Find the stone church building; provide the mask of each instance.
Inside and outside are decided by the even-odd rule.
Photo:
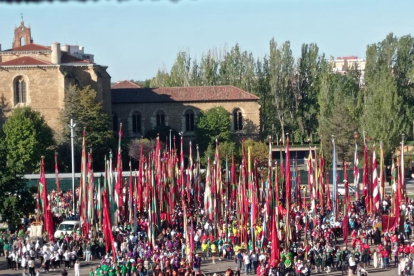
[[[114,123],[115,126],[121,122],[123,123],[123,130],[127,137],[139,137],[144,136],[146,131],[161,126],[168,126],[183,134],[185,138],[190,138],[194,136],[195,125],[200,112],[219,106],[223,107],[228,111],[231,118],[230,130],[241,139],[258,139],[260,122],[260,111],[259,98],[255,95],[233,86],[210,86],[188,87],[175,87],[143,88],[136,84],[128,81],[123,81],[112,86],[112,108]]]
[[[3,113],[8,117],[15,107],[29,106],[41,113],[50,127],[58,134],[62,128],[59,118],[59,114],[64,105],[66,89],[69,85],[90,86],[97,91],[98,101],[102,102],[105,111],[112,115],[114,130],[122,122],[125,137],[130,138],[145,136],[145,132],[158,126],[165,126],[170,127],[183,134],[187,138],[193,137],[196,122],[200,112],[214,107],[221,106],[227,110],[231,119],[231,129],[239,139],[259,138],[260,112],[259,98],[251,93],[232,86],[188,87],[178,87],[144,88],[134,83],[127,81],[119,82],[111,87],[111,78],[107,71],[107,67],[94,63],[94,55],[86,54],[83,47],[76,45],[61,45],[57,43],[47,46],[34,43],[30,26],[25,26],[23,19],[21,24],[15,28],[12,48],[3,51],[0,43],[0,94]]]
[[[22,20],[21,25],[15,28],[12,48],[3,50],[0,43],[0,94],[3,112],[7,117],[16,107],[29,106],[41,113],[50,127],[57,133],[60,129],[59,112],[64,106],[65,91],[69,84],[76,84],[80,86],[90,86],[97,91],[98,100],[102,102],[106,112],[111,113],[110,85],[112,80],[107,72],[107,66],[95,65],[93,55],[84,53],[84,48],[77,45],[60,45],[60,43],[53,43],[50,47],[34,43],[31,33],[31,28],[26,26]]]

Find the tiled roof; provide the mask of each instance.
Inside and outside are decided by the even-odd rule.
[[[130,89],[143,88],[140,85],[130,81],[126,80],[118,82],[110,87],[113,89]]]
[[[31,44],[27,44],[23,46],[18,47],[7,50],[5,51],[36,51],[47,50],[51,50],[51,48],[49,47],[38,44],[33,43]]]
[[[150,88],[124,89],[112,89],[111,97],[112,99],[112,103],[141,103],[164,102],[194,102],[217,101],[232,101],[251,100],[256,101],[260,98],[248,92],[233,86],[198,86],[196,87],[172,87]]]
[[[89,62],[91,61],[87,60],[80,59],[74,56],[64,53],[62,53],[61,60],[61,62],[62,64],[67,63],[91,63]]]
[[[11,60],[1,63],[0,62],[0,66],[19,66],[38,65],[52,65],[52,63],[39,59],[31,57],[25,56],[23,57],[22,57]]]

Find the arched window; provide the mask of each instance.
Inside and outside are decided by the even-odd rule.
[[[233,112],[233,119],[234,129],[235,131],[239,131],[243,129],[243,118],[242,111],[239,109],[235,109]]]
[[[15,84],[15,102],[16,104],[21,103],[26,103],[26,83],[23,77],[20,77],[16,79]]]
[[[157,110],[156,117],[156,125],[157,127],[161,126],[165,126],[165,115],[163,111],[159,110],[158,112]]]
[[[185,113],[185,129],[187,132],[191,132],[194,131],[195,122],[194,117],[194,111],[192,110],[187,110]]]
[[[25,38],[22,36],[20,39],[20,45],[23,46],[25,45]]]
[[[117,113],[113,112],[112,113],[113,129],[113,130],[116,134],[118,131],[118,117]]]
[[[141,114],[137,111],[135,111],[132,115],[132,132],[135,133],[140,133],[141,131]]]

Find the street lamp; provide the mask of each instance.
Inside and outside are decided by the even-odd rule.
[[[171,138],[172,130],[170,127],[169,132],[169,145],[170,153],[172,149],[171,144]]]
[[[72,172],[72,181],[73,199],[73,212],[74,216],[76,215],[76,211],[75,198],[76,200],[75,193],[75,168],[74,149],[74,129],[76,126],[76,125],[73,121],[73,119],[70,120],[70,124],[69,126],[71,130],[71,154]]]

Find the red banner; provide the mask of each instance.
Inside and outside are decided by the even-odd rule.
[[[398,225],[398,221],[397,217],[393,216],[382,215],[382,230],[383,232],[390,231],[394,231],[395,227],[399,226]]]

